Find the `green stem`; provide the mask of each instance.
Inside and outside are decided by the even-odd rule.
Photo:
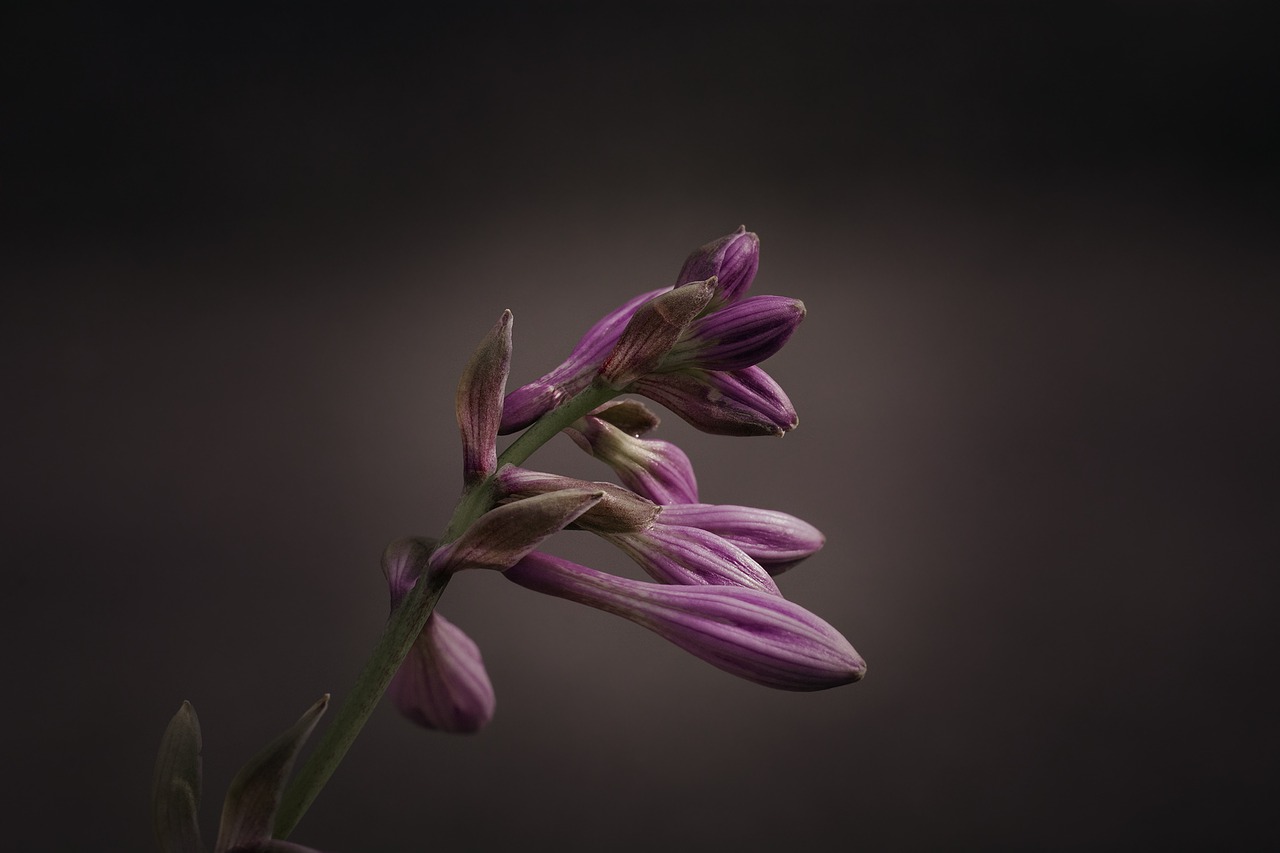
[[[449,576],[428,574],[425,582],[416,585],[393,612],[368,662],[310,756],[285,790],[274,826],[274,836],[279,839],[287,838],[336,769],[377,705],[395,673],[420,633],[449,581]],[[616,396],[621,392],[593,384],[561,406],[543,416],[516,439],[498,459],[498,466],[521,463],[566,426]],[[441,542],[452,541],[492,506],[494,493],[493,476],[465,490]]]
[[[449,580],[449,576],[428,574],[425,583],[417,584],[394,611],[368,662],[311,755],[286,789],[275,821],[274,834],[276,838],[285,839],[300,820],[335,770],[377,705],[400,664],[421,632]]]

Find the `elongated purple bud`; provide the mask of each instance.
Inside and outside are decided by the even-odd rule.
[[[708,314],[691,323],[679,341],[662,361],[658,371],[665,372],[686,369],[725,371],[746,368],[764,361],[780,350],[791,337],[806,313],[802,301],[778,296],[758,296],[745,299]]]
[[[437,550],[430,558],[431,571],[448,573],[470,568],[505,570],[551,535],[559,531],[602,499],[604,493],[597,489],[568,489],[525,499],[491,509],[475,521],[453,542]]]
[[[648,375],[634,382],[629,390],[642,395],[668,408],[695,428],[711,434],[742,436],[769,435],[780,436],[798,425],[798,416],[790,400],[780,386],[758,366],[729,372],[709,371],[692,371]]]
[[[432,613],[422,631],[394,676],[388,688],[388,693],[394,705],[403,716],[422,727],[452,733],[473,733],[484,727],[492,718],[496,705],[495,694],[478,647],[466,634],[436,611]]]
[[[551,555],[534,551],[504,574],[521,586],[614,613],[647,628],[699,658],[731,674],[777,689],[815,691],[855,682],[864,676],[867,665],[844,637],[825,621],[782,597],[750,589],[721,586],[671,586],[646,583],[608,575]]]
[[[816,527],[794,516],[778,511],[742,506],[693,503],[672,505],[662,508],[659,523],[699,528],[715,534],[734,544],[763,567],[771,576],[777,576],[822,548],[826,539]]]
[[[771,594],[780,595],[778,588],[768,573],[740,548],[716,534],[698,528],[666,524],[656,524],[645,530],[605,534],[604,538],[616,545],[652,577],[661,583],[681,585],[722,585],[754,589]]]
[[[638,295],[607,314],[587,331],[564,362],[548,374],[509,393],[504,402],[499,434],[508,434],[525,428],[556,406],[585,389],[591,383],[604,359],[614,348],[624,330],[640,306],[670,289],[661,288]]]
[[[620,336],[617,343],[601,365],[597,380],[616,390],[623,389],[635,379],[656,369],[664,360],[700,312],[707,306],[715,292],[715,279],[683,285],[660,295],[640,306]]]
[[[628,489],[658,504],[696,502],[698,498],[697,481],[689,458],[679,447],[667,441],[634,437],[598,417],[586,416],[565,431],[581,448],[610,466]]]
[[[631,491],[611,483],[585,481],[553,474],[538,472],[511,465],[504,465],[495,478],[499,496],[503,498],[522,498],[571,489],[602,492],[602,498],[574,521],[576,527],[595,533],[628,532],[641,531],[652,525],[661,510],[656,504]]]
[[[458,628],[434,610],[387,688],[394,705],[403,716],[422,727],[452,733],[471,733],[479,730],[492,718],[496,704],[494,691],[477,645]],[[434,540],[417,537],[398,540],[387,546],[382,559],[382,567],[390,589],[392,610],[398,606],[428,568],[431,554],[437,548]]]
[[[759,239],[755,233],[747,232],[743,225],[737,231],[708,243],[691,253],[684,263],[676,282],[677,286],[690,282],[716,277],[718,281],[716,302],[733,302],[742,296],[749,287],[758,269],[759,257]]]
[[[486,336],[463,371],[456,394],[456,415],[463,443],[464,483],[470,485],[493,473],[496,468],[496,440],[503,409],[503,396],[508,375],[512,346],[512,314],[508,309]]]

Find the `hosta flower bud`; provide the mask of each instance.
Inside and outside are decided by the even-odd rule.
[[[464,482],[470,485],[493,473],[496,467],[496,439],[502,414],[504,391],[509,369],[512,345],[511,331],[512,313],[505,310],[498,322],[487,335],[468,363],[461,376],[456,395],[456,415],[462,439],[464,463]]]
[[[492,718],[496,705],[495,694],[476,643],[437,611],[430,615],[422,631],[392,679],[387,692],[398,711],[405,717],[423,727],[451,733],[473,733],[484,727]]]
[[[495,710],[495,695],[478,647],[462,630],[446,620],[437,610],[432,613],[393,677],[388,692],[397,710],[408,719],[425,728],[454,733],[473,733],[488,723]],[[426,570],[435,542],[421,537],[394,541],[384,552],[382,564],[390,588],[392,609],[396,608]]]
[[[611,401],[594,410],[591,415],[613,425],[631,436],[639,437],[657,428],[661,419],[640,401],[628,399]]]
[[[636,296],[602,318],[582,337],[569,356],[559,367],[537,380],[513,391],[505,397],[499,434],[508,434],[525,428],[556,406],[585,389],[591,382],[604,359],[612,350],[639,307],[670,288],[659,288]]]
[[[797,426],[798,417],[792,403],[779,385],[760,368],[755,366],[729,372],[711,371],[691,371],[649,375],[636,381],[629,389],[668,408],[697,429],[711,434],[744,436],[761,435],[781,435]]]
[[[656,297],[640,306],[620,336],[617,343],[601,365],[597,379],[615,390],[623,389],[635,379],[658,368],[696,317],[708,304],[715,291],[715,279],[708,279],[683,285]]]
[[[638,438],[597,417],[587,416],[576,421],[573,427],[564,430],[581,448],[609,465],[630,490],[658,504],[696,502],[698,498],[696,477],[687,455],[674,444],[662,440]]]
[[[500,497],[519,499],[569,489],[601,492],[603,497],[575,520],[574,526],[595,533],[630,532],[643,530],[649,527],[660,512],[660,508],[654,503],[628,490],[608,482],[590,482],[563,476],[527,470],[513,465],[504,465],[497,473],[496,484]]]
[[[817,528],[798,518],[779,511],[740,506],[692,503],[671,505],[662,508],[659,523],[699,528],[719,536],[739,547],[773,576],[780,574],[821,549],[826,540]]]
[[[772,688],[802,691],[821,690],[856,681],[864,676],[867,665],[844,637],[825,621],[782,597],[750,589],[721,586],[671,586],[646,583],[608,575],[551,555],[534,551],[504,574],[521,586],[611,612],[647,628],[694,655],[727,672]]]
[[[759,363],[774,355],[790,338],[806,314],[804,304],[799,300],[778,296],[758,296],[742,300],[693,321],[661,362],[659,372],[695,369],[724,371],[742,369]]]
[[[693,281],[716,277],[718,281],[716,302],[734,302],[749,288],[757,270],[759,261],[759,241],[757,235],[740,226],[735,232],[703,245],[688,256],[677,278],[677,286]]]
[[[665,524],[656,524],[645,530],[604,534],[604,538],[616,545],[652,577],[662,583],[682,585],[720,585],[750,588],[780,596],[778,588],[768,573],[740,548],[720,536],[699,528]]]
[[[561,530],[602,498],[604,493],[598,489],[568,489],[525,499],[491,509],[471,524],[457,539],[433,553],[430,559],[431,570],[446,573],[472,568],[504,570],[540,544],[547,537]]]

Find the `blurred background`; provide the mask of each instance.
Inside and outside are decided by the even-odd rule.
[[[193,701],[204,727],[207,840],[234,770],[323,693],[348,690],[387,617],[379,554],[390,539],[442,530],[461,484],[452,399],[459,369],[504,308],[515,313],[514,388],[557,365],[589,323],[636,292],[672,283],[688,251],[743,224],[762,238],[755,291],[803,298],[809,318],[768,368],[796,402],[801,426],[783,440],[708,438],[668,415],[657,435],[680,443],[695,462],[704,500],[785,509],[825,530],[828,547],[780,580],[784,592],[842,630],[870,663],[863,683],[818,694],[776,693],[720,673],[634,625],[476,572],[457,579],[440,607],[481,645],[499,698],[495,721],[475,738],[421,732],[383,706],[292,838],[327,851],[649,850],[1226,849],[1274,844],[1280,728],[1274,673],[1277,547],[1277,62],[1262,3],[712,3],[486,4],[297,10],[280,5],[129,13],[105,4],[39,5],[9,15],[0,222],[3,357],[4,807],[11,850],[153,850],[148,802],[157,740],[182,699]],[[561,439],[530,460],[536,467],[600,479],[608,473]],[[552,550],[627,573],[622,556],[566,533]]]

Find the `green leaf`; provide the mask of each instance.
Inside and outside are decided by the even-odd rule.
[[[224,805],[216,853],[223,853],[240,848],[256,849],[270,839],[275,815],[283,788],[299,751],[328,705],[329,695],[325,694],[289,729],[273,741],[243,767],[231,783]]]
[[[163,853],[203,853],[198,824],[198,809],[201,792],[201,737],[198,719],[191,704],[185,701],[168,725],[162,739],[156,765],[153,786],[153,819],[156,838]]]

